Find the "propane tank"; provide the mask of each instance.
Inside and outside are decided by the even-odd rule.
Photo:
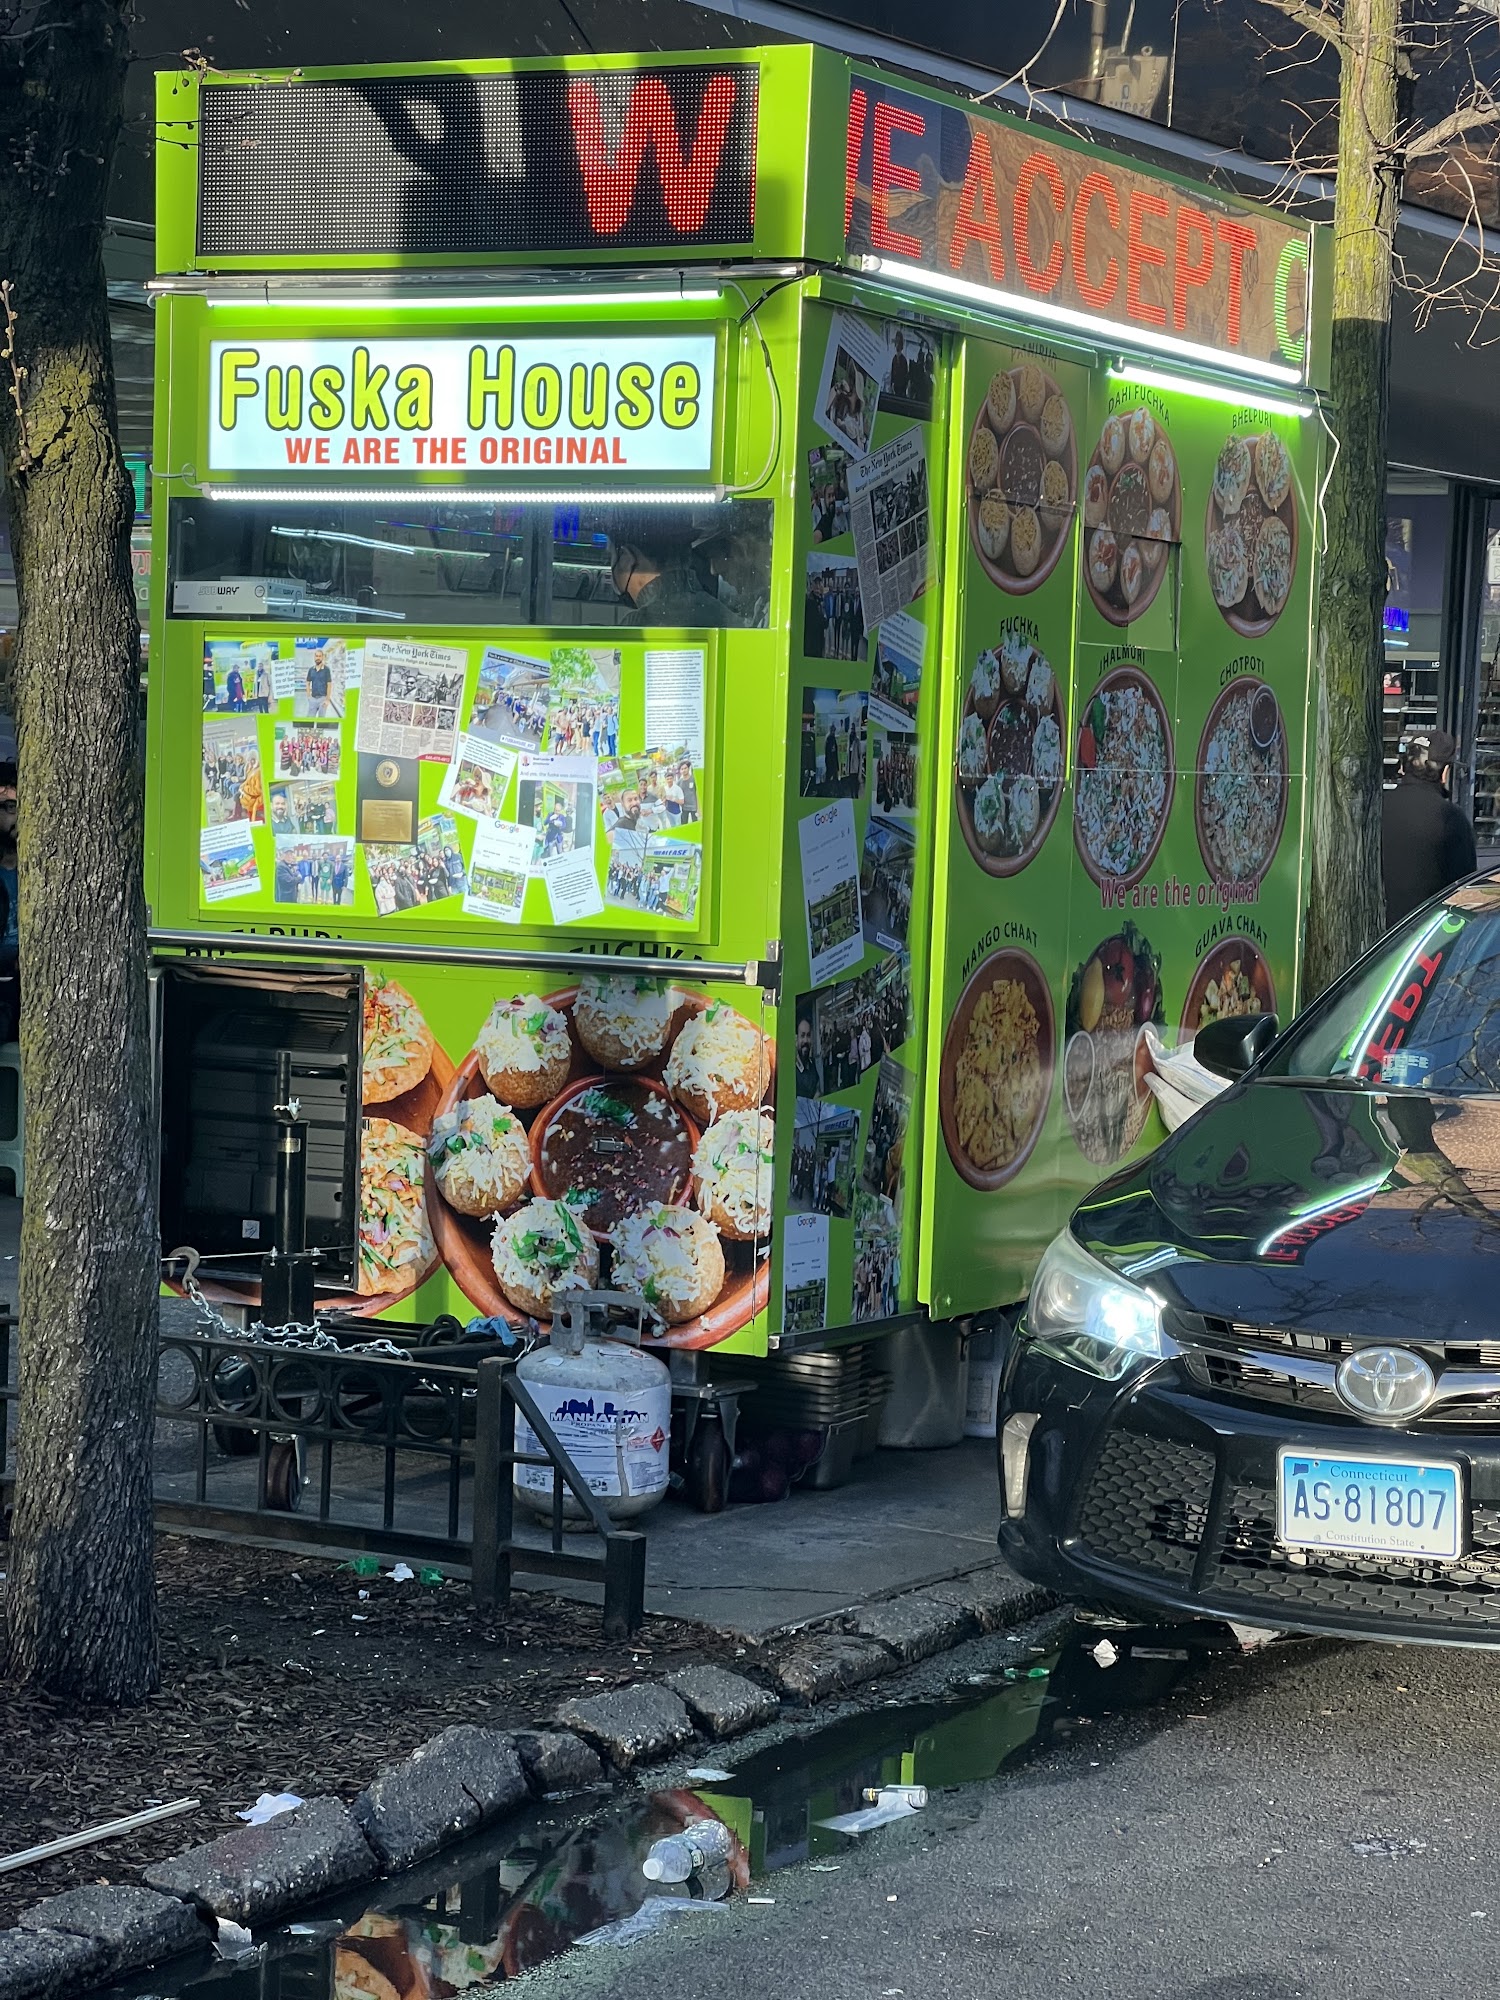
[[[624,1521],[644,1514],[660,1502],[668,1487],[670,1443],[670,1376],[665,1364],[639,1350],[640,1326],[611,1328],[600,1310],[617,1301],[637,1310],[638,1302],[617,1294],[580,1292],[557,1301],[548,1344],[532,1350],[517,1364],[517,1372],[545,1419],[610,1518]],[[514,1484],[518,1500],[539,1518],[551,1519],[554,1470],[549,1463],[539,1466],[515,1465]],[[518,1410],[515,1431],[516,1451],[541,1454],[541,1446],[525,1417]],[[563,1514],[575,1526],[586,1520],[580,1503],[565,1485]]]

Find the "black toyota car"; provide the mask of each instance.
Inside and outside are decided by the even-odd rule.
[[[1024,1575],[1072,1596],[1129,1609],[1168,1609],[1283,1629],[1500,1646],[1500,870],[1474,879],[1410,917],[1278,1037],[1273,1016],[1215,1023],[1198,1036],[1197,1056],[1235,1081],[1153,1153],[1096,1188],[1044,1256],[1008,1362],[1001,1400],[1002,1551]]]

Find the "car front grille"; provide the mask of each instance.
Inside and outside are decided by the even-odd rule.
[[[1184,1372],[1197,1388],[1244,1401],[1273,1404],[1358,1426],[1360,1422],[1336,1396],[1333,1377],[1341,1359],[1362,1347],[1390,1343],[1212,1318],[1183,1318],[1174,1328]],[[1445,1372],[1462,1371],[1466,1379],[1462,1394],[1447,1394],[1407,1428],[1425,1430],[1459,1427],[1500,1430],[1500,1341],[1439,1341],[1416,1338],[1396,1343],[1422,1353],[1441,1380]],[[1288,1355],[1288,1367],[1277,1366],[1278,1354]],[[1477,1378],[1492,1373],[1494,1386]]]
[[[1471,1510],[1471,1553],[1453,1563],[1418,1558],[1378,1559],[1350,1554],[1289,1550],[1276,1543],[1275,1496],[1269,1485],[1229,1483],[1211,1565],[1203,1589],[1252,1596],[1286,1607],[1301,1605],[1313,1610],[1500,1627],[1500,1510],[1476,1503]]]
[[[1292,1328],[1206,1316],[1190,1320],[1183,1318],[1183,1331],[1189,1339],[1196,1330],[1259,1348],[1278,1347],[1310,1354],[1325,1354],[1335,1361],[1362,1346],[1389,1343],[1366,1336],[1334,1335]],[[1396,1343],[1422,1351],[1435,1366],[1485,1367],[1500,1370],[1500,1341],[1458,1340],[1446,1341],[1415,1334]]]
[[[1212,1452],[1135,1431],[1117,1430],[1108,1437],[1088,1488],[1078,1522],[1079,1533],[1092,1548],[1114,1560],[1183,1577],[1191,1576],[1207,1524],[1216,1464]]]
[[[1391,1559],[1285,1549],[1275,1539],[1275,1495],[1271,1484],[1241,1475],[1226,1478],[1215,1505],[1215,1452],[1129,1422],[1108,1434],[1075,1511],[1075,1527],[1082,1551],[1112,1568],[1171,1585],[1175,1594],[1202,1598],[1251,1622],[1329,1618],[1361,1625],[1380,1618],[1456,1634],[1500,1630],[1500,1507],[1472,1502],[1470,1552],[1454,1563],[1422,1558]]]
[[[1304,1382],[1283,1372],[1237,1356],[1202,1350],[1184,1350],[1183,1361],[1186,1371],[1196,1385],[1211,1391],[1259,1402],[1268,1402],[1320,1413],[1335,1414],[1350,1421],[1355,1421],[1338,1399],[1332,1387]]]

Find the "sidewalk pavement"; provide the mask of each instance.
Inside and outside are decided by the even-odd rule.
[[[710,1517],[670,1499],[638,1523],[648,1536],[646,1610],[694,1621],[756,1640],[796,1625],[839,1616],[864,1603],[977,1570],[996,1561],[999,1500],[994,1443],[967,1439],[959,1446],[937,1451],[880,1451],[857,1464],[847,1485],[828,1491],[797,1490],[781,1503],[732,1506]],[[401,1523],[443,1532],[447,1489],[419,1460],[406,1458],[399,1477]],[[346,1460],[337,1478],[340,1513],[379,1520],[382,1478],[379,1454],[370,1453],[357,1472]],[[157,1441],[158,1492],[186,1498],[191,1490],[191,1454],[163,1423]],[[0,1198],[0,1300],[14,1298],[22,1203]],[[214,1486],[227,1502],[248,1499],[252,1469],[250,1461],[218,1460],[213,1468]],[[163,1324],[185,1332],[195,1317],[187,1303],[166,1301]],[[588,1596],[587,1586],[576,1586],[568,1594]]]

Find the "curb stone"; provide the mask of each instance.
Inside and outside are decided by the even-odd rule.
[[[872,1680],[893,1669],[896,1663],[891,1651],[872,1640],[832,1633],[802,1640],[770,1666],[771,1673],[785,1694],[797,1702],[809,1704]]]
[[[665,1685],[684,1702],[695,1725],[707,1735],[720,1740],[740,1735],[773,1719],[781,1707],[777,1696],[741,1675],[713,1666],[689,1666],[666,1676]]]
[[[283,1913],[290,1907],[375,1878],[378,1872],[375,1856],[345,1806],[337,1798],[323,1796],[260,1826],[241,1828],[142,1871],[146,1885],[209,1909],[214,1915],[251,1926]]]
[[[0,2000],[54,2000],[54,1996],[84,1990],[109,1973],[109,1958],[105,1947],[93,1939],[49,1930],[32,1930],[17,1927],[0,1932]]]
[[[1049,1592],[1026,1582],[1001,1562],[910,1593],[915,1598],[954,1606],[974,1617],[982,1634],[989,1635],[1041,1613],[1055,1601]]]
[[[442,1731],[399,1763],[384,1767],[353,1803],[349,1813],[373,1851],[383,1873],[395,1872],[423,1859],[526,1799],[530,1792],[514,1740],[509,1734],[461,1723]]]
[[[519,1731],[514,1740],[528,1783],[539,1796],[544,1797],[598,1787],[606,1781],[606,1770],[599,1756],[582,1738],[564,1730]]]
[[[0,1930],[0,2000],[62,2000],[205,1941],[204,1913],[253,1925],[386,1873],[378,1847],[397,1852],[398,1814],[406,1814],[406,1838],[430,1842],[412,1855],[418,1860],[527,1799],[599,1787],[613,1776],[599,1752],[620,1772],[660,1760],[694,1740],[695,1729],[718,1738],[744,1733],[784,1713],[777,1694],[725,1668],[681,1668],[664,1679],[564,1703],[548,1727],[507,1733],[464,1723],[453,1726],[377,1776],[349,1809],[332,1797],[318,1798],[257,1828],[243,1827],[141,1870],[147,1888],[126,1885],[65,1891],[24,1911],[16,1928]],[[995,1561],[958,1577],[861,1608],[822,1628],[809,1628],[766,1672],[799,1709],[856,1688],[980,1634],[991,1635],[1048,1610],[1055,1600]],[[420,1828],[421,1814],[464,1822],[435,1836]]]
[[[974,1636],[980,1629],[977,1616],[967,1606],[947,1599],[920,1593],[863,1606],[844,1621],[847,1633],[885,1646],[901,1663],[911,1663],[933,1656]]]
[[[51,1897],[22,1911],[17,1921],[24,1931],[61,1933],[95,1942],[107,1956],[109,1973],[116,1977],[210,1942],[210,1933],[194,1906],[148,1888],[129,1885],[79,1887]]]
[[[639,1764],[659,1761],[692,1739],[695,1732],[684,1703],[666,1687],[644,1681],[623,1689],[568,1701],[556,1712],[556,1725],[574,1731],[603,1751],[615,1765],[626,1772]]]

